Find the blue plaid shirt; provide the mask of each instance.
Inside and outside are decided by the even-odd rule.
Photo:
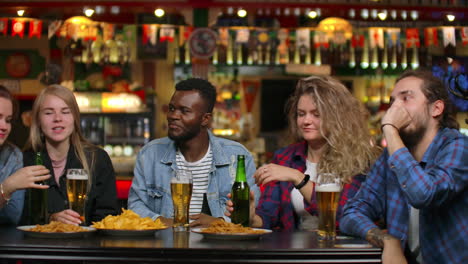
[[[388,233],[397,238],[401,239],[402,247],[407,246],[410,205],[420,210],[419,225],[421,255],[424,263],[468,263],[468,138],[456,130],[447,128],[440,130],[425,153],[420,164],[415,160],[407,148],[400,148],[390,157],[386,149],[374,166],[358,193],[346,205],[341,223],[341,231],[351,234],[360,236],[364,238],[369,230],[377,226],[373,222],[383,217],[386,222]]]
[[[291,200],[291,193],[294,186],[291,182],[279,181],[274,181],[266,184],[263,189],[256,210],[256,214],[262,218],[263,222],[263,228],[272,229],[276,231],[286,231],[297,230],[299,223],[299,218],[295,212]],[[307,142],[303,141],[298,143],[292,144],[286,147],[276,151],[272,163],[296,169],[302,172],[306,171],[306,164]],[[365,178],[365,175],[356,175],[350,183],[345,184],[342,190],[337,211],[337,227],[342,214],[342,209],[349,198],[354,196],[360,187]],[[308,203],[304,198],[304,208],[312,215],[318,214],[315,196],[313,191],[312,196],[312,203]]]

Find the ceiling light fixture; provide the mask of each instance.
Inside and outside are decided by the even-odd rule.
[[[414,10],[413,9],[410,13],[410,15],[413,20],[417,20],[419,18],[419,14],[418,11]]]
[[[19,10],[17,10],[17,15],[21,17],[22,16],[24,15],[25,11],[26,10],[21,9]]]
[[[361,12],[361,17],[364,19],[368,19],[369,15],[369,11],[366,9],[362,9]]]
[[[379,12],[378,15],[379,19],[383,21],[387,18],[387,10],[383,10]]]
[[[247,13],[247,11],[245,9],[241,8],[237,11],[237,15],[242,18],[245,17],[246,17]]]
[[[317,17],[317,12],[314,10],[310,11],[308,13],[309,18],[314,19]]]
[[[455,15],[451,14],[447,14],[446,16],[448,21],[451,22],[453,22],[455,19],[456,18]]]
[[[160,18],[160,17],[164,16],[165,12],[163,9],[159,8],[156,8],[154,12],[155,16]]]
[[[93,9],[89,8],[85,8],[84,13],[87,17],[91,17],[94,13],[95,11]]]

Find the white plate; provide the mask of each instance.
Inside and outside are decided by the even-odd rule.
[[[372,248],[372,245],[370,244],[335,244],[334,247],[341,248]]]
[[[96,231],[96,229],[92,227],[82,226],[81,227],[87,230],[86,231],[72,232],[43,232],[31,231],[29,230],[37,226],[35,225],[28,225],[24,226],[19,226],[16,228],[24,232],[27,236],[39,238],[72,238],[83,237],[87,235]]]
[[[169,228],[167,227],[163,228],[156,229],[140,230],[129,230],[109,229],[102,229],[98,228],[97,230],[101,233],[105,235],[114,236],[135,237],[142,236],[151,236],[155,234],[155,232],[161,230]]]
[[[272,230],[265,229],[253,228],[255,230],[260,230],[265,232],[263,233],[252,234],[248,233],[212,233],[201,231],[206,228],[192,228],[191,230],[192,232],[202,234],[205,238],[210,239],[231,240],[244,240],[257,239],[264,235],[271,233],[272,233]]]

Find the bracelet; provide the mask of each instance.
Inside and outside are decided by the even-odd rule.
[[[299,184],[294,186],[295,188],[299,190],[300,189],[306,185],[310,178],[311,177],[307,174],[305,174],[305,176],[303,180]]]
[[[399,128],[394,125],[394,124],[389,123],[385,123],[381,125],[381,128],[380,126],[382,133],[383,131],[384,126],[388,125],[394,127],[399,133]]]
[[[9,198],[8,199],[4,192],[3,185],[3,183],[0,183],[0,192],[3,199],[8,203],[10,201],[11,197]]]

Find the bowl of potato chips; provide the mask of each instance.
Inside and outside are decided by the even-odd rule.
[[[116,216],[110,215],[106,216],[105,218],[98,222],[93,222],[92,227],[97,229],[100,233],[108,235],[119,236],[140,236],[153,235],[156,231],[169,228],[163,222],[158,219],[154,220],[148,217],[141,217],[130,209],[122,209],[122,214]]]

